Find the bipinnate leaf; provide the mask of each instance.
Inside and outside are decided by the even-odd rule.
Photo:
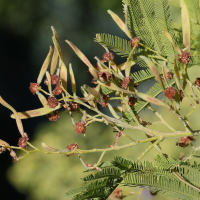
[[[116,23],[123,32],[131,39],[132,39],[132,36],[125,23],[120,19],[118,15],[117,15],[113,12],[111,10],[107,10],[107,11],[111,16]]]
[[[67,40],[64,40],[67,42],[77,55],[89,68],[90,73],[96,78],[98,78],[98,76],[97,72],[93,66],[83,53],[71,42]]]
[[[185,0],[180,0],[181,11],[182,25],[183,41],[183,43],[185,47],[187,52],[190,52],[190,22],[188,10],[186,5]]]
[[[50,45],[50,49],[48,54],[43,64],[38,77],[37,82],[39,84],[40,84],[48,67],[51,60],[52,54],[53,51],[51,46]]]
[[[24,131],[23,127],[22,122],[18,114],[14,108],[5,101],[4,100],[0,95],[0,103],[7,108],[11,110],[14,114],[16,120],[17,126],[19,131],[23,138],[24,132]]]
[[[142,99],[148,102],[156,105],[161,106],[167,107],[163,102],[158,99],[144,93],[137,93],[136,95],[140,97]]]
[[[72,67],[71,62],[69,65],[69,70],[71,82],[72,90],[74,96],[76,96],[76,86],[75,79]]]
[[[164,91],[165,89],[165,88],[162,81],[160,74],[157,68],[151,60],[144,56],[140,56],[146,63],[147,65],[150,69],[154,75],[156,80],[158,81],[161,86]]]
[[[57,110],[62,107],[62,104],[57,104],[59,105],[54,108],[51,108],[48,106],[37,109],[31,110],[30,111],[18,112],[17,114],[20,119],[26,119],[34,117],[42,116],[47,114],[53,111]],[[16,118],[14,114],[13,115],[12,113],[11,118]]]

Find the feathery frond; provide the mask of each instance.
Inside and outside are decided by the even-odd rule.
[[[125,39],[123,39],[117,36],[115,36],[108,34],[97,34],[95,40],[97,42],[103,46],[107,47],[115,52],[116,52],[116,54],[121,56],[124,57],[128,57],[132,49],[130,42]],[[139,48],[137,48],[136,47],[134,55],[139,55],[143,50]]]

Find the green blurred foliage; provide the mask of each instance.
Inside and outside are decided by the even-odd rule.
[[[62,40],[69,39],[83,51],[91,61],[95,55],[100,57],[103,52],[102,48],[93,42],[96,32],[103,32],[110,33],[125,37],[105,11],[109,8],[123,18],[121,0],[110,1],[104,0],[99,1],[89,0],[80,1],[76,0],[42,1],[37,0],[27,1],[19,0],[8,4],[3,1],[0,2],[0,17],[8,20],[0,20],[0,26],[7,26],[9,22],[9,29],[23,35],[28,35],[31,40],[33,53],[35,57],[33,60],[44,59],[50,44],[52,45],[51,38],[52,34],[49,27],[52,25],[56,28],[60,39],[66,64],[72,62],[76,79],[81,86],[87,79],[87,67],[82,64],[70,48]],[[67,157],[63,155],[47,155],[39,153],[33,153],[18,163],[14,163],[6,173],[10,182],[18,191],[26,195],[26,200],[59,200],[64,199],[65,192],[82,184],[80,178],[84,176],[83,172],[84,168],[77,156],[71,157]],[[110,127],[99,123],[91,124],[87,129],[86,136],[76,134],[69,115],[66,114],[61,116],[58,122],[46,122],[36,126],[34,137],[30,140],[34,145],[42,149],[41,142],[44,142],[49,145],[56,148],[65,149],[67,145],[77,142],[81,149],[105,148],[109,145],[113,144],[115,140],[115,135]],[[151,143],[117,151],[110,152],[105,155],[103,162],[109,159],[116,155],[137,159]],[[177,139],[172,139],[161,143],[162,151],[178,159],[180,152],[184,152],[186,156],[193,150],[189,147],[184,149],[176,146]],[[167,122],[175,129],[180,130],[181,123],[171,111],[163,109],[159,111]],[[100,154],[98,153],[81,155],[85,163],[95,164],[98,161]],[[142,139],[146,137],[143,133],[133,130],[125,130],[125,133],[136,139]],[[151,111],[143,111],[140,116],[147,121],[158,121],[156,117],[151,115]],[[170,200],[171,198],[157,196],[153,197],[147,192],[143,191],[141,199],[153,199],[157,200],[161,198],[164,200]],[[199,121],[198,116],[199,110],[198,108],[190,118],[192,128],[197,126]],[[184,98],[182,105],[181,113],[187,114],[191,108],[189,107],[186,99]],[[152,161],[157,152],[154,148],[144,159]],[[162,125],[155,125],[151,128],[165,132],[169,131]],[[190,76],[195,78],[196,74],[200,72],[197,67],[190,70]],[[119,145],[129,143],[128,139],[124,138],[119,138]],[[137,191],[139,189],[123,187],[123,191]],[[78,122],[82,116],[75,115],[75,121]],[[137,194],[126,199],[137,199]],[[138,88],[145,90],[145,83]],[[39,71],[39,64],[35,70]],[[176,11],[173,18],[176,18]],[[195,145],[199,145],[196,141]]]

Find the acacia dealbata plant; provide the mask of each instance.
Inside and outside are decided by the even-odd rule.
[[[66,197],[70,196],[74,199],[121,199],[126,197],[118,186],[123,185],[133,187],[137,186],[141,188],[140,195],[142,190],[147,189],[153,194],[162,194],[179,199],[200,199],[200,165],[196,162],[191,163],[190,158],[200,157],[200,149],[193,144],[200,134],[200,130],[195,130],[190,125],[189,117],[199,105],[200,93],[200,77],[192,81],[188,75],[189,68],[200,64],[199,47],[200,17],[200,0],[170,0],[181,9],[182,28],[173,22],[170,13],[169,0],[154,0],[154,6],[147,0],[122,0],[125,18],[124,22],[112,11],[108,10],[109,14],[124,33],[126,39],[107,34],[96,34],[95,42],[99,43],[106,51],[102,58],[95,57],[97,65],[93,66],[83,53],[71,42],[67,40],[65,41],[85,64],[93,77],[92,81],[94,88],[87,85],[81,86],[82,97],[76,96],[76,85],[72,65],[67,68],[63,61],[63,56],[59,44],[59,38],[53,26],[52,28],[54,49],[50,48],[48,55],[43,64],[36,82],[29,85],[32,93],[37,95],[43,106],[42,108],[23,112],[18,112],[1,97],[0,103],[12,111],[11,117],[15,119],[21,136],[17,146],[11,146],[6,141],[0,140],[1,152],[8,150],[15,161],[19,161],[31,153],[38,152],[49,154],[63,154],[68,157],[77,156],[85,168],[85,172],[95,171],[82,179],[86,184],[65,193]],[[46,115],[50,121],[57,121],[63,113],[70,113],[76,134],[85,135],[87,126],[95,121],[111,126],[116,134],[115,143],[103,149],[82,150],[77,143],[67,145],[67,149],[56,149],[42,142],[44,150],[34,146],[30,143],[27,135],[24,131],[21,120],[24,119]],[[132,147],[148,142],[150,145],[136,161],[117,156],[110,160],[103,163],[103,158],[106,152]],[[174,138],[181,138],[177,145],[181,147],[192,146],[191,155],[187,157],[183,155],[177,159],[163,153],[161,146],[162,141]],[[156,115],[161,123],[168,128],[168,133],[148,128],[153,122],[146,122],[140,116],[140,112],[145,109],[152,110],[152,115]],[[166,115],[175,115],[182,123],[183,131],[176,130],[157,112],[161,106],[165,111]],[[102,153],[97,163],[93,165],[88,165],[81,159],[81,154],[97,152]],[[156,82],[146,94],[138,91],[138,85],[154,78]],[[154,147],[159,153],[152,162],[141,162],[142,158]],[[141,140],[136,140],[133,135],[124,134],[124,129],[140,130],[147,137],[141,136]],[[189,113],[180,114],[181,105],[183,97],[190,109]],[[127,58],[126,62],[119,65],[115,63],[114,54]],[[73,112],[79,113],[82,118],[76,124],[73,118]],[[123,137],[127,137],[130,142],[124,145],[119,145],[118,141]],[[72,95],[67,91],[68,70],[72,89]],[[111,112],[109,116],[101,112],[101,106],[106,108]],[[23,150],[24,155],[20,157],[15,154],[15,149]],[[43,79],[48,88],[46,92],[40,85]],[[140,66],[140,71],[132,73],[132,68]],[[156,97],[163,92],[165,98],[161,100]],[[113,100],[118,101],[118,106],[111,105]],[[27,146],[31,146],[32,150],[26,150]],[[64,107],[64,112],[59,110]]]

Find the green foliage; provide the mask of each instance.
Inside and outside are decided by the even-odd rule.
[[[75,199],[106,199],[111,195],[117,195],[112,193],[120,184],[133,187],[139,186],[155,193],[162,194],[179,199],[200,199],[200,178],[194,174],[199,174],[200,167],[195,162],[192,166],[189,161],[192,157],[199,157],[200,153],[198,147],[188,158],[182,157],[182,161],[163,154],[160,144],[163,140],[181,136],[180,142],[176,144],[182,147],[193,146],[194,136],[200,135],[200,130],[193,130],[187,118],[195,111],[200,99],[199,78],[194,83],[189,79],[188,68],[200,64],[199,47],[199,41],[190,43],[190,38],[199,40],[199,1],[185,0],[180,1],[182,12],[182,31],[173,23],[168,0],[154,0],[153,4],[148,0],[123,0],[125,23],[114,13],[109,10],[108,12],[120,28],[130,39],[131,41],[107,34],[97,34],[95,41],[104,47],[106,51],[101,61],[96,55],[97,64],[93,66],[85,55],[69,40],[65,40],[87,67],[89,71],[94,78],[92,82],[96,84],[95,88],[85,85],[81,88],[84,98],[76,97],[76,87],[74,75],[70,64],[69,70],[72,84],[73,96],[67,90],[67,68],[64,63],[57,34],[53,30],[53,39],[59,62],[59,69],[56,76],[58,80],[56,84],[59,89],[52,91],[51,82],[56,80],[46,71],[48,66],[42,68],[38,83],[31,89],[32,93],[40,91],[49,96],[47,101],[42,95],[44,106],[58,109],[62,105],[66,110],[61,113],[45,111],[36,110],[17,113],[11,106],[0,97],[0,103],[11,110],[14,114],[19,130],[22,136],[20,148],[13,147],[4,141],[0,140],[1,151],[8,149],[15,161],[25,158],[30,153],[36,152],[56,154],[63,154],[67,156],[77,155],[87,172],[96,170],[98,171],[82,178],[84,186],[72,190],[66,193],[66,197],[71,196]],[[47,152],[39,149],[27,142],[28,138],[22,129],[21,116],[36,116],[27,114],[36,112],[38,116],[46,114],[50,121],[57,121],[60,114],[69,113],[77,135],[85,134],[87,126],[93,122],[100,122],[110,126],[116,132],[114,144],[98,149],[93,147],[89,150],[84,150],[74,143],[70,144],[64,149],[58,149],[42,143],[44,148]],[[117,156],[112,160],[104,163],[100,163],[106,152],[128,148],[148,142],[152,142],[136,161]],[[150,104],[166,108],[176,115],[182,123],[184,131],[175,130]],[[139,114],[148,106],[159,119],[158,123],[164,125],[171,131],[170,133],[149,128],[154,122],[146,123]],[[96,164],[85,164],[81,157],[82,154],[100,152],[101,156]],[[145,93],[139,92],[136,85],[150,80],[154,78],[157,82]],[[155,162],[140,161],[154,146],[161,154],[155,157]],[[183,97],[187,100],[188,105],[193,107],[189,113],[182,116],[179,111]],[[114,57],[110,50],[122,57],[128,57],[127,61],[118,65],[113,61]],[[142,131],[147,138],[143,138],[139,133],[136,138],[133,134],[129,135],[122,132],[127,129]],[[39,84],[46,72],[49,93],[44,91]],[[114,117],[111,117],[99,109],[99,104],[103,107],[107,107]],[[21,150],[27,154],[18,158],[11,148]],[[130,143],[119,145],[117,140],[122,137],[128,138]],[[72,112],[82,115],[81,121],[75,123]],[[156,97],[163,92],[168,99],[161,101]],[[117,100],[120,106],[112,107],[111,100]],[[140,66],[141,70],[137,72],[131,73],[133,67]],[[27,144],[35,150],[29,151],[24,150]],[[57,100],[55,96],[62,94],[62,98]],[[95,113],[94,115],[90,113],[83,109],[88,109]],[[48,65],[51,60],[51,52],[48,57]],[[190,94],[185,90],[188,83]],[[56,67],[57,58],[52,64]],[[121,112],[120,116],[114,111]],[[58,95],[57,90],[61,91]]]

